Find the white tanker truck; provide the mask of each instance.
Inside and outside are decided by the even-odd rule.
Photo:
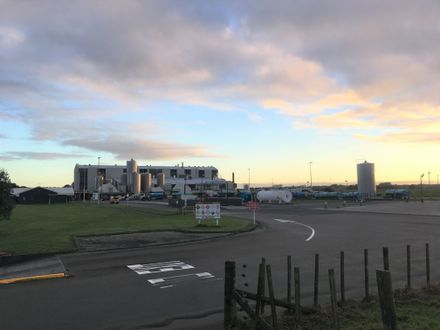
[[[288,190],[262,190],[257,193],[256,197],[260,203],[280,203],[278,204],[285,203],[291,203],[293,197],[292,193]]]

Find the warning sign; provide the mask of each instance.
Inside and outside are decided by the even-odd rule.
[[[196,204],[195,207],[195,215],[196,219],[200,220],[209,219],[220,219],[220,204],[216,203],[218,204]]]

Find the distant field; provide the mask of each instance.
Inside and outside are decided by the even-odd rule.
[[[95,235],[149,231],[174,230],[208,232],[219,232],[240,231],[252,226],[250,222],[243,219],[228,217],[222,217],[218,228],[213,221],[207,222],[205,226],[198,226],[193,214],[183,215],[176,214],[177,210],[160,209],[103,204],[99,205],[79,203],[44,205],[17,205],[10,221],[0,221],[0,251],[16,254],[57,252],[74,250],[73,236],[82,235]]]

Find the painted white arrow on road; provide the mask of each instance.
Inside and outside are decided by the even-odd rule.
[[[282,219],[273,219],[276,221],[283,223],[291,223],[303,226],[311,230],[312,231],[311,235],[304,241],[308,241],[310,240],[314,237],[315,233],[315,229],[312,227],[304,224],[297,221]]]

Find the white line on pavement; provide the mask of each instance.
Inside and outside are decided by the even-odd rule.
[[[314,237],[315,233],[315,232],[314,228],[305,224],[301,223],[297,221],[281,219],[273,219],[276,221],[284,223],[291,223],[303,226],[311,230],[312,231],[311,235],[304,241],[308,241],[310,240]]]

